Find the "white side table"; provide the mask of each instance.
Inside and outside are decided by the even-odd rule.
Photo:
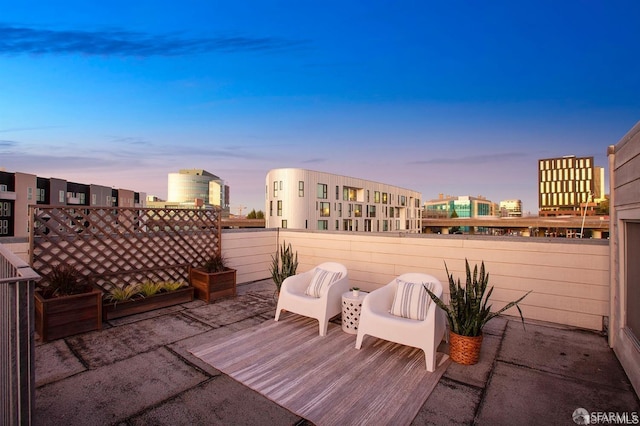
[[[361,308],[365,297],[368,293],[361,291],[357,297],[353,296],[352,291],[349,291],[342,294],[342,330],[347,333],[353,334],[357,334],[358,325],[361,312]]]

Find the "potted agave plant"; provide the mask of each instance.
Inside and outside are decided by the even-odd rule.
[[[294,252],[290,243],[288,245],[283,241],[282,245],[277,249],[275,256],[272,255],[272,263],[270,267],[271,276],[276,286],[276,290],[275,295],[279,295],[282,284],[287,277],[295,275],[298,264],[298,259],[297,252]]]
[[[51,271],[39,285],[34,295],[35,299],[34,308],[36,330],[41,340],[45,342],[89,331],[102,329],[102,290],[92,284],[72,265],[60,264],[53,267]]]
[[[216,254],[205,261],[200,267],[189,267],[189,277],[190,283],[194,288],[196,297],[208,303],[220,298],[231,296],[236,296],[236,270],[228,266],[225,258],[220,254]]]
[[[531,291],[528,292],[515,301],[509,303],[497,311],[491,312],[491,307],[488,303],[494,288],[492,286],[486,294],[489,278],[489,274],[485,272],[484,262],[482,262],[479,273],[477,265],[475,265],[472,273],[468,262],[465,258],[466,268],[466,285],[462,288],[459,277],[456,283],[452,274],[450,274],[445,262],[445,267],[448,277],[451,303],[447,305],[424,285],[426,290],[432,299],[447,315],[449,326],[449,340],[450,356],[453,361],[462,364],[469,365],[476,364],[479,358],[483,335],[482,331],[487,322],[514,306],[518,309],[524,328],[524,320],[519,304]]]

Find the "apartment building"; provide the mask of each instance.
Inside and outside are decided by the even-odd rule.
[[[28,225],[29,206],[35,204],[61,206],[67,205],[78,206],[93,206],[146,207],[146,194],[124,189],[117,189],[99,185],[78,183],[56,178],[43,178],[29,173],[0,171],[0,237],[13,237],[26,238],[29,232]]]
[[[421,233],[421,196],[419,192],[382,183],[351,177],[297,168],[272,169],[266,174],[265,197],[266,201],[265,210],[266,227],[317,230],[334,230],[360,232],[380,232],[403,231],[413,233]]]
[[[539,194],[539,216],[548,216],[594,214],[598,204],[605,199],[604,178],[604,168],[594,166],[594,157],[578,157],[572,155],[563,157],[543,159],[539,160],[539,176],[538,180]]]

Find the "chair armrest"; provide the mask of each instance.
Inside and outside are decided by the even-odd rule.
[[[315,269],[311,269],[311,270],[298,274],[288,277],[283,281],[281,291],[286,291],[295,294],[304,294],[313,276]]]
[[[388,313],[391,308],[395,294],[395,286],[390,285],[386,285],[369,293],[365,298],[363,304],[363,311],[367,307],[371,311],[375,313]]]

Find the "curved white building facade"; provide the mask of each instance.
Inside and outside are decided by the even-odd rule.
[[[267,174],[265,188],[265,216],[267,228],[284,228],[318,230],[333,230],[363,232],[391,232],[403,231],[415,233],[421,232],[421,196],[419,192],[373,181],[298,168],[271,169]]]

